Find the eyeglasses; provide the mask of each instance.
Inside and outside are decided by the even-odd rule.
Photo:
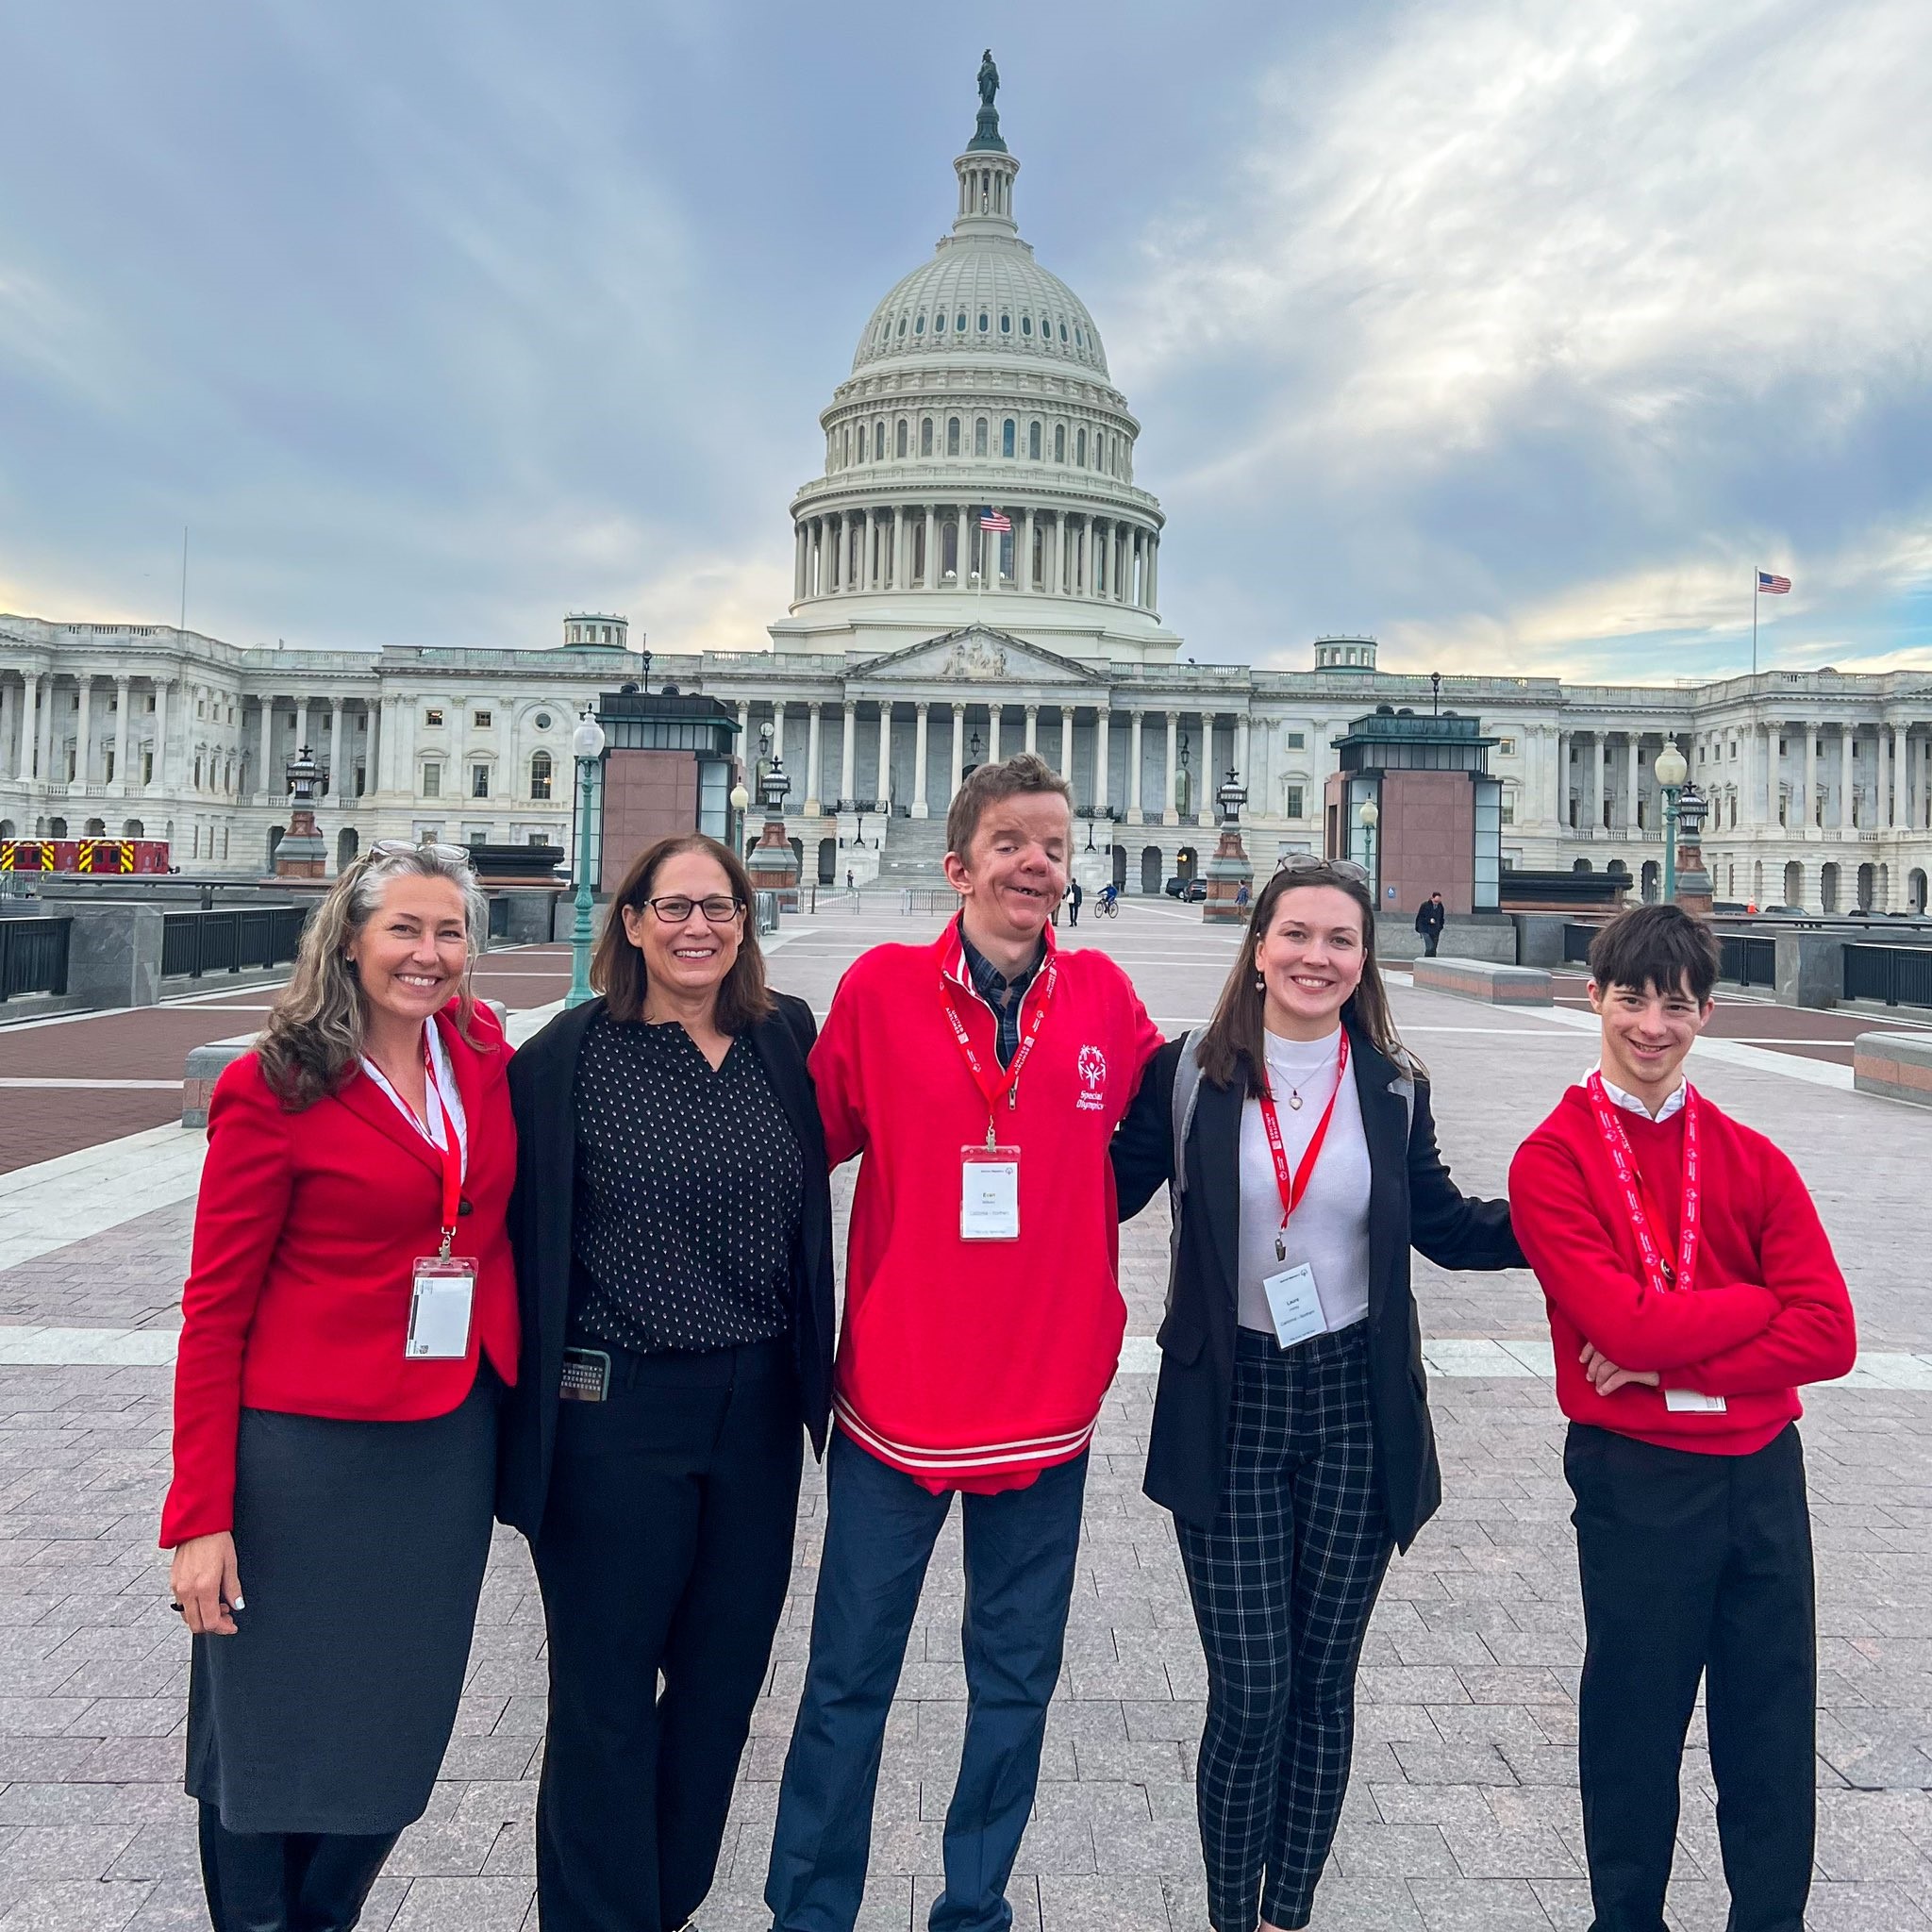
[[[466,847],[428,841],[418,843],[396,840],[382,840],[372,842],[368,854],[370,860],[397,858],[425,853],[441,862],[471,865],[471,854]]]
[[[1332,859],[1309,853],[1294,853],[1282,858],[1277,867],[1278,871],[1292,873],[1317,871],[1328,873],[1366,887],[1371,884],[1371,875],[1364,867],[1351,860],[1338,858]]]
[[[698,900],[680,895],[666,895],[641,901],[661,922],[674,924],[683,924],[689,920],[694,908],[700,909],[708,924],[720,925],[729,924],[743,911],[742,903],[734,897],[716,895]]]

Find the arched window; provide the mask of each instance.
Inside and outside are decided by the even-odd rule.
[[[1063,464],[1066,459],[1066,427],[1063,422],[1055,425],[1054,439],[1054,461]]]
[[[908,442],[909,427],[908,420],[902,417],[897,422],[895,439],[895,453],[898,458],[903,458],[908,454]]]
[[[862,423],[858,425],[858,460],[862,464],[867,458],[867,426]]]
[[[848,466],[851,460],[851,428],[848,424],[843,430],[843,451],[842,463]]]
[[[948,418],[946,441],[946,455],[957,456],[960,454],[960,441],[961,422],[957,415]]]
[[[922,456],[931,456],[934,450],[934,423],[932,417],[922,418],[920,443],[920,452]]]
[[[1009,312],[1002,311],[1000,318],[1000,332],[1004,335],[1010,335],[1012,328],[1012,319]]]
[[[976,457],[983,457],[989,454],[989,427],[988,419],[979,416],[975,419],[974,431],[974,452]]]
[[[529,797],[534,801],[549,801],[552,797],[554,767],[552,757],[546,750],[537,750],[531,758]]]
[[[1068,340],[1068,327],[1066,322],[1062,321],[1058,325],[1058,336],[1060,342],[1064,345]]]
[[[1002,457],[1008,458],[1015,458],[1017,451],[1016,440],[1017,426],[1014,419],[1004,419],[1002,433]]]
[[[1083,425],[1076,433],[1076,448],[1075,462],[1077,466],[1085,466],[1087,459],[1087,431]]]
[[[914,336],[923,336],[925,331],[926,325],[925,316],[922,313],[915,318],[914,326]]]
[[[1029,314],[1022,316],[1021,328],[1023,337],[1030,339],[1033,333],[1033,325],[1032,318]]]
[[[886,425],[884,419],[876,419],[874,425],[873,445],[874,460],[884,461],[887,453]]]
[[[897,329],[897,336],[903,340],[907,334],[908,321],[903,315],[899,320]]]
[[[955,329],[957,333],[965,333],[968,326],[967,312],[961,309],[957,312],[955,323]]]
[[[990,316],[988,311],[982,309],[978,315],[978,332],[984,335],[990,332]]]
[[[1033,460],[1039,460],[1041,456],[1041,424],[1036,419],[1030,423],[1028,434],[1028,456]]]

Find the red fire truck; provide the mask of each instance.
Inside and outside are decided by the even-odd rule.
[[[169,870],[169,845],[166,841],[95,837],[76,839],[0,839],[0,873],[52,873],[73,874],[162,874]]]

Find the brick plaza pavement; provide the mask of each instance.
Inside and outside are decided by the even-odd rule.
[[[194,1137],[160,1128],[0,1178],[0,1249],[47,1202],[61,1238],[0,1274],[0,1932],[205,1925],[180,1773],[186,1648],[151,1541],[167,1468],[169,1372],[161,1362],[188,1246]],[[1574,1780],[1574,1686],[1581,1633],[1557,1415],[1540,1363],[1541,1300],[1527,1276],[1451,1277],[1417,1263],[1445,1480],[1445,1507],[1390,1576],[1365,1655],[1355,1779],[1314,1924],[1321,1928],[1582,1927],[1588,1924]],[[1932,1330],[1922,1260],[1932,1117],[1851,1092],[1841,1068],[1734,1042],[1760,1035],[1742,1023],[1692,1071],[1713,1098],[1780,1139],[1805,1173],[1851,1275],[1867,1364],[1847,1385],[1813,1393],[1804,1425],[1817,1522],[1821,1600],[1820,1849],[1814,1927],[1932,1929]],[[1205,1924],[1190,1779],[1205,1682],[1169,1524],[1138,1491],[1151,1395],[1150,1341],[1164,1284],[1165,1221],[1158,1208],[1124,1231],[1130,1345],[1096,1444],[1066,1669],[1049,1724],[1044,1776],[1011,1894],[1021,1927],[1197,1930]],[[518,1539],[498,1536],[460,1721],[430,1813],[401,1844],[364,1922],[372,1927],[533,1927],[530,1831],[544,1690],[541,1607]],[[1398,1021],[1434,1072],[1444,1148],[1466,1188],[1498,1190],[1515,1143],[1592,1057],[1579,1015],[1503,1012],[1411,991],[1396,981]],[[937,1554],[891,1724],[864,1925],[908,1932],[924,1923],[963,1716],[958,1532]],[[808,1482],[793,1586],[704,1932],[763,1928],[759,1900],[778,1770],[802,1673],[818,1543],[819,1491]],[[1117,923],[1078,932],[1119,955],[1169,1028],[1202,1018],[1235,948],[1180,908],[1129,905]],[[773,977],[823,1010],[843,964],[874,939],[927,936],[938,923],[865,910],[790,923]],[[1688,1764],[1674,1924],[1721,1927],[1724,1898],[1705,1759]],[[358,1579],[380,1615],[380,1579]]]

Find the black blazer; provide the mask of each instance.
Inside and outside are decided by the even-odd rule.
[[[1411,1244],[1444,1268],[1491,1270],[1526,1265],[1511,1231],[1507,1200],[1476,1201],[1459,1193],[1438,1152],[1426,1080],[1414,1082],[1413,1118],[1406,1122],[1401,1071],[1350,1023],[1350,1056],[1371,1161],[1368,1345],[1372,1404],[1388,1526],[1404,1550],[1441,1503],[1441,1484],[1408,1263]],[[1207,1528],[1219,1510],[1226,1465],[1238,1315],[1240,1136],[1245,1084],[1222,1089],[1202,1081],[1187,1148],[1187,1179],[1174,1303],[1158,1335],[1162,1355],[1144,1487],[1147,1495],[1190,1523]],[[1158,1051],[1112,1144],[1122,1217],[1139,1213],[1173,1173],[1172,1099],[1182,1041],[1170,1041]]]
[[[516,1261],[522,1326],[521,1372],[506,1404],[500,1439],[497,1515],[534,1539],[543,1515],[551,1470],[571,1279],[575,1144],[574,1093],[578,1055],[588,1027],[605,1004],[600,998],[558,1015],[509,1060],[509,1093],[518,1131],[518,1173],[508,1217]],[[829,1413],[835,1331],[832,1225],[829,1178],[822,1126],[807,1058],[817,1033],[809,1006],[790,994],[774,994],[777,1009],[748,1035],[799,1145],[803,1163],[803,1204],[792,1265],[793,1343],[804,1420],[816,1449],[823,1454]]]

